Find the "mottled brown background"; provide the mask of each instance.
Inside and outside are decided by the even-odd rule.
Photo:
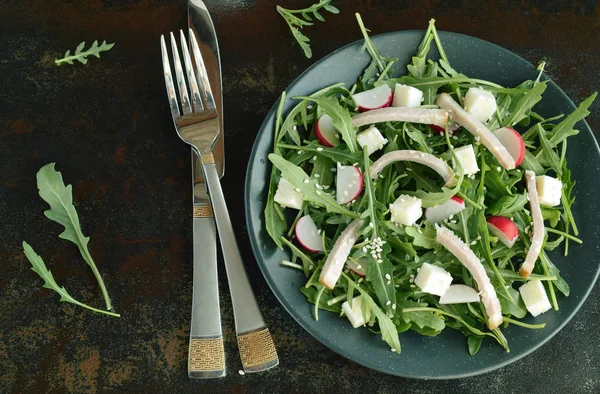
[[[209,1],[221,47],[225,102],[227,171],[223,186],[252,283],[279,351],[281,366],[264,374],[241,376],[225,277],[221,276],[223,320],[229,375],[219,381],[190,381],[185,371],[192,284],[189,149],[176,138],[164,96],[158,45],[159,35],[186,25],[186,2],[161,0],[27,1],[0,1],[0,7],[0,240],[0,392],[15,393],[116,392],[212,393],[343,392],[410,393],[600,392],[600,293],[597,287],[575,319],[542,349],[512,365],[486,375],[454,381],[432,382],[399,379],[368,370],[335,354],[304,332],[286,313],[269,290],[254,261],[245,227],[242,186],[248,157],[260,122],[280,93],[307,66],[342,45],[361,38],[353,14],[358,10],[374,33],[425,27],[429,17],[437,17],[439,29],[464,33],[497,43],[533,62],[546,58],[550,76],[577,102],[598,88],[600,55],[600,9],[595,1],[355,1],[333,1],[343,12],[305,30],[313,40],[314,58],[305,59],[274,8],[277,3],[295,7],[310,5],[311,0]],[[42,217],[45,205],[37,195],[34,176],[38,168],[53,160],[68,182],[73,184],[84,231],[92,237],[91,248],[121,319],[113,319],[59,303],[56,294],[40,289],[41,280],[31,271],[20,250],[20,242],[25,238],[45,257],[57,280],[76,296],[93,305],[103,305],[97,286],[74,246],[56,238],[61,228]],[[117,42],[113,50],[86,65],[55,67],[52,60],[85,39]],[[600,105],[595,104],[589,122],[594,130],[600,127]]]

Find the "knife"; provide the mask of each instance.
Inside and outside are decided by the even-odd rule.
[[[221,245],[225,255],[225,263],[231,296],[239,351],[244,372],[260,372],[276,366],[280,362],[270,333],[264,321],[246,274],[237,245]],[[217,110],[221,123],[221,137],[223,132],[222,114],[221,73],[217,40],[211,17],[203,1],[199,0],[189,0],[189,26],[196,36],[200,47],[217,106]],[[217,166],[220,158],[213,152]],[[217,199],[217,203],[225,201]]]
[[[192,149],[193,204],[193,286],[192,311],[188,360],[188,377],[198,379],[217,378],[226,376],[224,350],[220,313],[217,266],[216,230],[210,200],[202,171],[202,166],[198,156]],[[188,9],[189,27],[195,30],[207,68],[209,78],[221,126],[223,125],[220,62],[217,42],[212,22],[206,9],[200,10],[190,3]],[[213,152],[219,176],[223,177],[224,167],[224,144],[221,130]]]

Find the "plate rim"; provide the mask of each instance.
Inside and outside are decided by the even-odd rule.
[[[292,306],[287,304],[278,288],[272,285],[273,278],[264,266],[264,262],[260,263],[261,257],[257,252],[260,248],[255,237],[251,236],[255,229],[250,217],[250,206],[248,202],[250,198],[251,163],[255,161],[257,152],[256,148],[259,138],[259,132],[264,129],[269,120],[276,115],[280,100],[276,100],[265,116],[259,128],[254,141],[246,170],[244,185],[244,210],[248,234],[253,254],[261,272],[270,289],[280,304],[299,325],[322,345],[343,357],[364,367],[389,375],[406,378],[429,380],[443,380],[464,378],[488,373],[511,364],[531,354],[547,343],[567,325],[578,312],[594,289],[600,275],[600,265],[596,270],[595,276],[589,287],[582,296],[581,300],[570,314],[566,315],[563,321],[552,331],[539,342],[527,350],[501,362],[465,373],[441,375],[425,375],[405,374],[401,372],[391,371],[367,360],[358,360],[349,356],[348,352],[344,348],[335,346],[317,332],[313,332],[297,314]],[[491,46],[496,49],[520,60],[535,68],[533,64],[516,53],[495,43],[476,37],[460,33],[438,30],[439,36],[448,35],[475,41]],[[317,60],[293,80],[283,91],[289,91],[299,83],[307,73],[318,66],[323,60],[348,48],[362,43],[365,39],[359,39],[346,44],[329,53]],[[547,74],[543,72],[543,79],[554,87],[574,111],[577,107],[571,99]],[[413,29],[407,30],[392,31],[370,36],[372,40],[382,36],[420,33],[424,34],[426,30]],[[597,140],[586,119],[583,119],[584,128],[591,135],[596,151],[600,157],[600,148]]]

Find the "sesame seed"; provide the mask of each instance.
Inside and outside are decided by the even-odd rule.
[[[362,276],[361,278],[358,279],[357,283],[361,283],[363,280]]]
[[[415,288],[416,286],[413,284],[410,285],[411,288]]]
[[[300,189],[298,188],[293,189],[297,192],[300,192]]]
[[[315,174],[314,175],[315,178],[319,178],[321,176],[317,173]]]
[[[367,247],[366,246],[362,248],[362,252],[365,253],[367,252]]]
[[[385,277],[386,279],[390,280],[391,278],[390,274],[386,274]]]
[[[362,267],[359,263],[356,268],[358,269],[362,269]]]
[[[388,305],[391,305],[391,301],[389,299],[386,303],[386,307]]]
[[[381,264],[382,263],[382,259],[377,259],[379,260],[376,260],[378,264]]]
[[[245,372],[243,370],[240,370],[238,371],[239,375],[243,375],[241,376],[245,375]]]
[[[299,155],[303,153],[303,151],[302,150],[298,150],[297,153]]]
[[[321,191],[317,190],[316,193],[318,195],[322,194],[321,193]]]
[[[308,104],[310,105],[307,105],[307,109],[309,109],[309,110],[313,108],[312,104]]]
[[[391,284],[391,280],[388,280],[386,284],[389,285]]]
[[[306,184],[309,183],[309,179],[305,179],[303,182]]]
[[[395,348],[391,348],[391,349],[392,352],[396,352],[396,349]]]
[[[497,172],[501,172],[502,169],[499,165],[497,168]]]
[[[297,126],[295,125],[291,128],[295,131],[297,130]]]
[[[334,173],[338,170],[336,168],[332,168],[330,169],[332,173],[333,171]]]
[[[314,265],[310,265],[309,267],[309,271],[312,271],[314,269]]]
[[[371,228],[374,228],[374,226],[373,222],[370,222],[369,225]]]
[[[324,150],[323,149],[322,147],[318,147],[317,150],[318,151],[320,152]]]
[[[474,245],[478,242],[475,240],[474,240],[469,244]]]
[[[458,136],[454,136],[452,137],[454,140],[458,140]]]

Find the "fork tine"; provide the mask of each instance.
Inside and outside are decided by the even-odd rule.
[[[168,54],[164,37],[164,35],[161,35],[161,49],[164,75],[167,93],[171,111],[174,118],[180,115],[173,80]]]
[[[194,68],[193,68],[189,51],[188,46],[183,30],[180,30],[180,38],[185,67],[191,92],[193,108],[194,111],[201,111],[204,109],[195,75]]]
[[[177,47],[177,43],[174,36],[171,31],[170,35],[172,47],[174,64],[176,78],[177,80],[183,113],[183,114],[187,114],[192,112],[192,110],[188,92],[184,76],[179,54]]]
[[[199,84],[200,89],[207,109],[212,110],[216,109],[214,100],[207,73],[201,53],[194,33],[192,29],[189,29],[190,39],[195,60],[197,71],[197,77]]]

